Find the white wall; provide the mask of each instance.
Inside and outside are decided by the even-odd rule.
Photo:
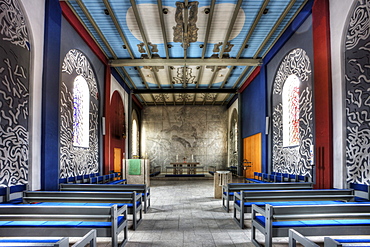
[[[41,123],[42,93],[43,54],[44,36],[44,12],[45,0],[19,0],[23,5],[24,13],[27,19],[30,30],[28,30],[31,44],[31,63],[30,98],[30,134],[29,167],[29,175],[30,189],[37,190],[41,188]]]
[[[345,118],[345,102],[344,97],[345,93],[343,73],[344,67],[344,59],[343,55],[344,49],[345,30],[347,29],[348,22],[348,18],[355,0],[330,0],[330,14],[331,48],[332,78],[333,108],[333,152],[334,174],[334,188],[341,188],[345,187],[346,174],[345,163],[345,144],[346,137]]]

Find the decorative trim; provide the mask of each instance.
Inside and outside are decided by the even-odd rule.
[[[256,67],[255,69],[248,78],[243,84],[240,88],[239,91],[239,93],[242,93],[256,77],[259,75],[261,68],[260,66]]]

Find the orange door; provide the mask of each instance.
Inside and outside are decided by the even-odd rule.
[[[114,148],[114,172],[121,172],[122,170],[122,158],[121,154],[122,150],[119,148]]]
[[[262,146],[262,141],[261,137],[262,137],[261,133],[259,133],[252,136],[243,139],[243,157],[244,163],[243,161],[244,169],[244,177],[249,178],[253,178],[254,171],[255,172],[261,172],[262,162],[262,154],[261,150]]]

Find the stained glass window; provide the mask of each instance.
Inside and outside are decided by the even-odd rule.
[[[299,106],[299,89],[300,79],[295,75],[290,75],[287,79],[284,84],[282,95],[283,111],[283,146],[292,146],[299,145],[299,115],[300,111]]]
[[[87,82],[84,77],[80,75],[75,78],[74,82],[73,95],[73,145],[75,146],[87,148],[89,147],[89,109],[90,95],[89,88]]]

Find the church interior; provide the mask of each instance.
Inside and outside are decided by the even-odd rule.
[[[221,246],[295,246],[298,242],[304,246],[343,246],[348,242],[370,247],[370,0],[199,0],[195,1],[147,0],[0,0],[0,243],[22,239],[22,246],[30,246],[27,240],[38,241],[59,237],[60,246]]]

